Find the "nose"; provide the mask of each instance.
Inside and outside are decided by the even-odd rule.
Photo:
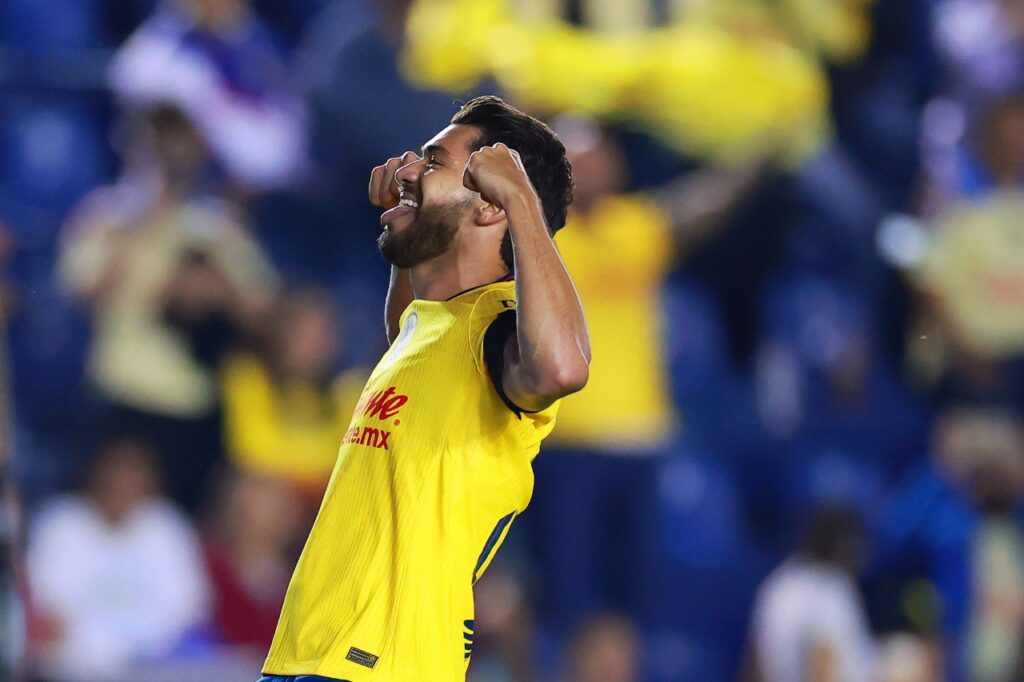
[[[409,186],[418,183],[424,164],[421,158],[414,156],[406,163],[397,169],[395,176],[400,185]]]

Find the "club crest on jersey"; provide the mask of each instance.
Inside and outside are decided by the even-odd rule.
[[[373,391],[365,389],[355,409],[353,418],[372,417],[382,421],[391,420],[394,425],[400,424],[398,416],[401,409],[408,401],[408,396],[396,393],[396,387],[392,386],[384,390]],[[379,449],[390,450],[389,440],[392,434],[390,430],[369,426],[352,426],[348,429],[341,442],[368,446]]]

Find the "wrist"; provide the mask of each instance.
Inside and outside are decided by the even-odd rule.
[[[537,194],[526,176],[521,178],[515,177],[509,178],[507,183],[495,197],[503,208],[513,206],[523,198]]]
[[[524,225],[534,222],[544,223],[544,215],[542,206],[538,196],[531,186],[526,186],[515,192],[511,192],[507,198],[502,198],[502,206],[510,223],[510,229],[514,226]]]

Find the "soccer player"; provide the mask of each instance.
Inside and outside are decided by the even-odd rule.
[[[572,194],[571,168],[563,146],[549,127],[492,96],[469,101],[418,155],[410,151],[372,170],[369,189],[371,201],[384,209],[379,249],[393,267],[386,305],[386,326],[391,346],[371,374],[343,442],[321,509],[294,573],[264,670],[264,682],[331,680],[389,682],[464,680],[473,645],[473,583],[481,576],[533,491],[532,459],[551,430],[559,398],[581,389],[588,379],[590,348],[580,300],[551,238],[563,226]]]

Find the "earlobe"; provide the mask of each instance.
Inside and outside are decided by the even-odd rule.
[[[506,215],[504,210],[490,203],[484,202],[476,208],[476,221],[479,226],[490,226],[506,220]]]

